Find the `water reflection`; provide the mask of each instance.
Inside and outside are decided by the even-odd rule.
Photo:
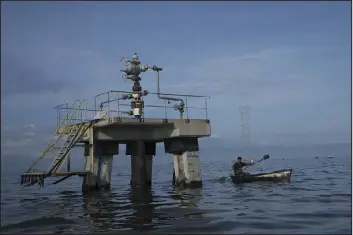
[[[144,231],[153,229],[152,221],[156,214],[154,214],[156,205],[153,202],[153,196],[152,192],[151,187],[146,186],[142,187],[131,186],[129,194],[129,198],[132,204],[134,209],[132,214],[127,221],[128,223],[126,227],[130,227],[136,230]]]
[[[155,195],[151,187],[130,187],[129,189],[118,193],[108,191],[91,193],[83,195],[84,208],[92,231],[127,230],[133,230],[141,232],[155,231],[157,229],[176,226],[179,227],[185,226],[188,222],[187,220],[191,217],[194,219],[201,219],[203,215],[204,211],[198,209],[198,204],[201,198],[201,189],[185,189],[171,188],[168,193],[167,197]]]
[[[118,225],[117,217],[116,208],[121,206],[120,204],[114,201],[114,193],[107,191],[102,192],[91,192],[83,195],[84,209],[89,221],[91,227],[91,231],[107,231],[109,227],[110,229],[114,229],[116,223]]]
[[[144,231],[153,229],[152,221],[155,216],[154,213],[156,207],[153,203],[153,195],[151,187],[131,187],[130,190],[115,193],[111,192],[97,192],[83,195],[84,205],[92,225],[94,231],[104,231],[116,229],[123,230],[135,230]]]
[[[180,202],[182,208],[197,208],[198,206],[198,204],[201,198],[201,188],[189,189],[180,189],[176,187],[173,190],[171,195],[172,199],[173,199]]]
[[[61,184],[46,188],[27,188],[18,190],[18,185],[11,182],[3,182],[2,189],[1,212],[2,210],[0,233],[56,233],[89,233],[93,235],[92,231],[105,231],[111,235],[115,229],[121,234],[125,229],[128,234],[141,231],[148,233],[243,233],[323,233],[348,234],[351,230],[351,180],[350,173],[346,166],[351,160],[345,157],[335,159],[335,164],[330,164],[329,159],[316,159],[311,156],[300,162],[297,157],[284,161],[273,161],[270,167],[280,169],[286,165],[294,168],[293,179],[290,184],[283,185],[258,183],[238,185],[232,183],[230,177],[226,177],[225,182],[219,181],[219,177],[224,176],[224,169],[229,168],[228,162],[209,165],[210,171],[203,181],[203,189],[183,189],[173,188],[170,184],[170,172],[161,172],[153,185],[152,190],[145,192],[138,190],[131,189],[128,184],[130,175],[126,176],[116,176],[112,178],[113,183],[111,192],[102,192],[86,195],[82,195],[81,189],[76,182]],[[3,177],[12,177],[10,174]]]

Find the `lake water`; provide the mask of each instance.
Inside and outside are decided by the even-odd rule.
[[[315,151],[302,150],[299,146],[296,150],[283,150],[281,154],[275,154],[269,159],[253,167],[249,172],[259,172],[293,168],[292,180],[289,184],[257,183],[234,185],[230,180],[229,175],[232,161],[236,157],[229,151],[201,151],[200,155],[203,184],[202,189],[190,189],[180,190],[171,186],[172,174],[172,160],[170,155],[157,154],[153,166],[153,185],[151,190],[138,191],[132,190],[129,184],[130,176],[130,162],[128,156],[118,156],[114,160],[111,191],[85,195],[81,194],[81,178],[77,177],[46,188],[33,187],[29,188],[19,188],[19,170],[2,171],[1,200],[1,232],[6,233],[15,233],[19,232],[30,233],[74,233],[123,231],[177,233],[191,232],[210,233],[315,233],[352,234],[351,159],[350,147],[345,151],[331,152],[332,158],[327,158],[328,153],[315,158]],[[257,154],[253,159],[258,159],[262,156]]]

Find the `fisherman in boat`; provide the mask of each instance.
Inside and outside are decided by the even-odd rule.
[[[254,164],[253,160],[248,163],[242,161],[242,157],[238,157],[236,162],[233,164],[232,168],[234,172],[234,175],[240,177],[250,174],[248,173],[243,172],[243,167],[247,166],[252,165]]]

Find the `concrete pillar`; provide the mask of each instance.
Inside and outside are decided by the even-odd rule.
[[[200,168],[200,162],[198,154],[199,149],[198,144],[198,138],[188,138],[174,138],[168,139],[164,141],[165,151],[167,153],[172,153],[173,155],[174,174],[173,175],[173,184],[182,187],[196,187],[194,188],[202,187],[202,184]]]
[[[110,188],[111,176],[112,169],[113,157],[112,155],[108,156],[95,156],[94,159],[94,172],[89,174],[84,177],[82,186],[83,190],[89,190],[108,189]],[[89,157],[85,157],[86,161],[85,165],[86,167],[86,171],[89,171],[90,165]]]
[[[186,187],[201,187],[202,185],[201,173],[200,168],[200,161],[198,155],[198,151],[186,151],[179,154],[173,154],[174,173],[175,175],[173,176],[175,180],[173,180],[175,185],[177,186]]]
[[[173,154],[173,165],[174,169],[173,184],[179,186],[184,185],[185,181],[185,177],[183,159],[182,154]]]
[[[131,185],[135,186],[148,184],[147,183],[146,165],[145,152],[145,146],[143,141],[137,141],[132,144],[134,150],[131,154]]]
[[[82,189],[83,191],[87,191],[94,190],[98,188],[97,186],[98,178],[97,180],[97,176],[94,171],[93,173],[87,173],[87,175],[83,177],[82,185]],[[91,164],[90,157],[86,155],[85,158],[85,171],[90,172]]]
[[[153,155],[155,155],[155,143],[146,143],[143,141],[136,141],[127,145],[126,151],[126,155],[131,155],[131,186],[142,186],[151,185],[152,181],[152,175]]]
[[[106,155],[104,156],[97,156],[96,165],[97,163],[98,186],[99,188],[110,189],[111,178],[112,170],[113,159],[113,155]]]
[[[86,145],[85,148],[85,170],[91,172],[83,178],[82,188],[84,192],[85,191],[104,189],[110,189],[111,175],[112,171],[113,159],[113,152],[117,152],[115,146],[112,144],[110,149],[103,145],[94,145],[94,151],[95,155],[93,157],[93,168],[92,166],[91,157],[88,155],[91,153],[90,146]],[[113,148],[116,151],[112,151]]]
[[[151,185],[152,181],[152,172],[153,168],[152,170],[153,162],[153,155],[145,155],[146,163],[146,183],[149,185]]]

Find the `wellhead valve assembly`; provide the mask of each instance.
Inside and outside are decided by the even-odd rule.
[[[175,110],[179,111],[181,119],[184,112],[185,105],[183,100],[178,98],[170,97],[165,97],[160,95],[159,80],[159,72],[163,70],[155,65],[151,67],[145,64],[141,64],[139,57],[135,52],[131,60],[125,58],[121,58],[125,65],[125,69],[119,70],[124,73],[123,77],[125,81],[130,80],[133,82],[132,93],[122,95],[121,99],[125,100],[127,99],[131,99],[131,106],[132,110],[126,113],[132,115],[136,118],[141,118],[144,112],[144,102],[142,97],[147,95],[150,93],[146,90],[142,91],[142,88],[140,84],[141,78],[139,76],[141,72],[145,72],[149,69],[153,70],[153,71],[157,72],[157,98],[172,101],[180,101],[180,104],[175,104],[174,107]]]

